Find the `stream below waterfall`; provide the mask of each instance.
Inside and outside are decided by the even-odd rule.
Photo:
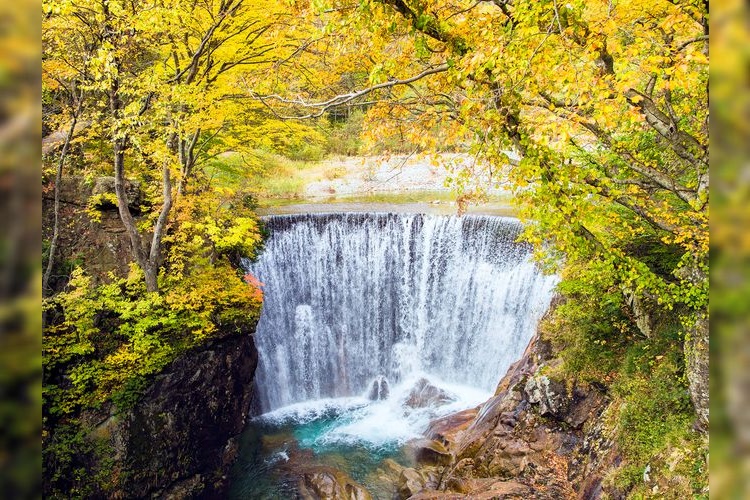
[[[395,485],[390,464],[415,465],[407,443],[421,436],[432,419],[479,405],[490,397],[509,364],[519,358],[550,302],[556,277],[543,275],[531,259],[531,247],[516,241],[522,228],[515,219],[480,215],[450,216],[373,213],[344,213],[271,216],[264,219],[270,235],[258,260],[245,265],[264,285],[264,306],[255,337],[260,359],[255,379],[260,415],[252,419],[241,439],[240,456],[231,474],[230,498],[297,498],[301,474],[311,467],[332,467],[349,475],[376,498],[393,499]]]

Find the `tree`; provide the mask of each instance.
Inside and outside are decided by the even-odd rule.
[[[277,46],[267,36],[279,22],[290,19],[288,12],[239,0],[194,2],[170,0],[155,3],[90,0],[52,0],[43,4],[47,16],[44,28],[46,39],[54,42],[56,51],[44,50],[53,67],[76,70],[81,86],[90,92],[94,103],[89,111],[91,119],[110,143],[118,210],[130,242],[133,258],[143,271],[148,291],[157,291],[163,238],[175,197],[185,193],[201,155],[209,155],[217,137],[231,128],[233,102],[225,98],[240,76],[244,76],[250,68],[270,64],[270,54]],[[125,179],[142,173],[149,177],[159,171],[161,204],[157,217],[146,230],[139,230],[128,205]],[[83,42],[87,48],[82,59],[77,51]]]

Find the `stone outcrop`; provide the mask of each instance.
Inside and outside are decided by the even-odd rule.
[[[52,277],[51,286],[54,290],[60,290],[64,287],[67,273],[65,269],[73,264],[83,266],[96,281],[106,280],[107,275],[111,270],[120,275],[127,275],[132,257],[129,240],[115,205],[103,204],[97,206],[98,220],[92,220],[88,211],[89,199],[95,194],[110,193],[114,196],[114,177],[102,177],[95,179],[92,186],[81,177],[65,177],[60,184],[60,225],[63,229],[60,234],[59,250],[56,256],[57,265]],[[43,191],[43,236],[47,239],[51,238],[54,214],[53,207],[54,191]],[[140,221],[139,209],[148,203],[137,182],[128,182],[126,188],[136,221]]]
[[[129,207],[132,211],[139,212],[144,205],[145,199],[139,182],[131,180],[125,181],[125,192]],[[91,196],[104,195],[115,195],[115,178],[112,176],[102,176],[96,178],[91,192]],[[105,208],[116,209],[116,204],[108,204]]]
[[[404,406],[414,409],[440,406],[455,401],[455,397],[447,392],[433,385],[425,378],[419,378],[410,391],[404,403]]]
[[[426,433],[428,437],[442,444],[451,460],[441,470],[437,486],[424,485],[411,499],[550,498],[596,498],[601,486],[604,465],[618,460],[616,449],[602,435],[599,418],[608,400],[600,388],[581,384],[570,387],[548,375],[541,368],[554,361],[549,345],[537,336],[532,341],[521,359],[511,367],[499,385],[494,397],[480,407],[433,421]],[[419,476],[415,475],[404,483],[411,492]]]
[[[115,491],[109,494],[115,497],[206,498],[219,497],[226,482],[226,475],[237,455],[238,437],[246,423],[254,395],[252,390],[254,373],[257,363],[257,353],[250,333],[222,338],[180,357],[156,378],[133,408],[122,415],[104,415],[104,419],[97,423],[92,420],[103,415],[87,415],[95,437],[106,440],[110,444],[114,461]]]

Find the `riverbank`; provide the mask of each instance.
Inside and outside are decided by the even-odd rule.
[[[290,199],[288,204],[279,204],[257,208],[257,213],[262,216],[269,215],[284,215],[306,213],[339,213],[348,212],[367,213],[377,212],[400,213],[419,213],[433,215],[455,215],[458,211],[458,207],[455,201],[443,200],[421,201],[369,201],[365,199],[358,199],[354,201],[344,198],[321,201],[311,201],[300,203]],[[481,204],[469,206],[465,213],[480,215],[490,215],[510,217],[515,216],[515,210],[509,202],[497,201],[492,201]]]
[[[475,158],[467,154],[449,153],[430,155],[415,154],[368,156],[337,156],[318,161],[296,161],[274,155],[263,154],[258,158],[247,158],[237,153],[225,153],[212,166],[212,178],[228,186],[249,185],[256,194],[259,212],[266,215],[310,212],[339,211],[365,211],[416,212],[445,215],[456,214],[459,210],[454,179],[469,172],[473,180],[484,189],[485,201],[464,205],[465,212],[490,215],[513,215],[512,195],[507,185],[488,175],[488,169]],[[251,160],[263,163],[262,175],[253,169]]]

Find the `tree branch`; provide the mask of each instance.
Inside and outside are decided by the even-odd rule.
[[[431,75],[447,71],[449,68],[448,64],[442,64],[428,69],[427,69],[416,75],[405,79],[395,79],[384,82],[350,93],[336,96],[326,101],[314,103],[309,103],[299,99],[292,100],[284,98],[278,95],[267,95],[263,96],[255,94],[251,92],[251,97],[259,100],[265,104],[267,100],[275,100],[285,104],[292,104],[306,108],[317,109],[317,111],[306,115],[296,116],[280,116],[280,118],[287,119],[307,119],[320,117],[329,109],[346,104],[358,98],[378,90],[389,88],[400,85],[407,85]]]

